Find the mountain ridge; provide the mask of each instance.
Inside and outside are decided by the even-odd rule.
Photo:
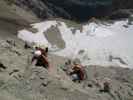
[[[64,18],[69,19],[80,21],[84,21],[88,20],[93,17],[97,17],[99,18],[109,16],[113,15],[111,14],[115,12],[116,12],[122,9],[132,9],[132,0],[121,0],[123,1],[117,0],[110,0],[106,1],[102,0],[102,1],[97,0],[93,1],[89,0],[67,0],[64,2],[63,2],[60,0],[14,0],[14,3],[19,6],[27,9],[27,8],[33,11],[38,17],[43,19],[56,17],[60,17]],[[127,17],[130,15],[128,14],[126,17]]]

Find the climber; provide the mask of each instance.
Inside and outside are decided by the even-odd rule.
[[[72,71],[73,70],[70,74],[72,78],[72,81],[77,82],[75,81],[79,81],[80,83],[80,81],[85,79],[85,74],[83,68],[83,66],[79,64],[75,63],[74,64],[72,67]]]
[[[40,47],[35,47],[35,49],[34,54],[32,59],[32,63],[35,63],[36,66],[42,66],[48,69],[50,68],[50,67],[47,55],[48,51],[48,48],[45,49],[45,50]]]

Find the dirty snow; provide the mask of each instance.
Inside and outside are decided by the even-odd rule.
[[[17,33],[20,33],[18,34],[18,38],[19,38],[25,41],[32,43],[33,42],[42,44],[46,45],[50,44],[49,45],[50,48],[51,46],[52,45],[47,42],[49,41],[45,38],[44,33],[46,31],[48,31],[46,30],[53,26],[56,26],[57,22],[56,24],[56,21],[48,21],[44,22],[30,25],[32,26],[32,27],[38,30],[38,32],[37,33],[33,33],[30,31],[26,29],[21,30]]]
[[[45,37],[43,33],[48,29],[53,26],[57,26],[61,34],[64,41],[65,41],[66,45],[65,49],[63,49],[56,51],[51,52],[57,55],[62,56],[73,58],[79,58],[82,62],[82,63],[86,65],[90,64],[107,65],[119,65],[123,67],[127,67],[132,68],[133,63],[132,58],[133,60],[133,52],[132,54],[133,48],[133,44],[132,46],[133,38],[133,25],[127,25],[127,22],[126,20],[124,21],[118,21],[113,24],[104,25],[102,24],[91,23],[84,25],[83,24],[82,31],[78,30],[77,29],[74,35],[72,32],[72,27],[68,27],[64,22],[50,21],[46,21],[41,23],[33,24],[32,23],[33,28],[39,29],[37,33],[33,33],[25,29],[19,31],[18,36],[21,39],[25,41],[43,43],[49,44],[49,46],[52,50],[52,46]],[[115,58],[120,58],[120,60],[117,59],[112,59],[110,62],[109,58],[110,56],[117,57]],[[119,61],[121,60],[126,63],[124,64]],[[129,27],[125,27],[122,25],[126,25]],[[83,51],[82,53],[78,53],[81,51]]]

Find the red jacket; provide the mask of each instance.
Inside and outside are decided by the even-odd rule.
[[[84,76],[85,77],[83,69],[75,66],[73,69],[74,71],[74,73],[78,74],[79,78],[82,80],[84,80]]]
[[[35,60],[37,60],[37,64],[40,63],[42,64],[40,65],[47,65],[45,66],[49,67],[49,62],[47,56],[47,55],[44,49],[40,48],[37,48],[37,50],[40,50],[42,54],[41,56],[37,57],[33,56],[32,61],[33,62]]]

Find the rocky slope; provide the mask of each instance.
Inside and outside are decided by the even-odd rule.
[[[24,43],[16,39],[11,38],[6,40],[0,39],[0,55],[1,53],[0,60],[0,99],[3,100],[82,100],[80,99],[87,100],[132,100],[133,96],[133,81],[132,74],[133,76],[133,71],[129,69],[125,69],[115,66],[116,67],[111,66],[106,68],[105,66],[91,65],[93,66],[86,66],[87,77],[86,81],[85,81],[81,83],[73,83],[65,73],[61,70],[59,66],[61,66],[66,60],[63,58],[49,54],[49,59],[51,60],[51,64],[53,64],[53,67],[54,71],[49,72],[45,69],[43,67],[39,67],[33,66],[30,63],[30,59],[32,56],[31,51],[33,50],[29,49],[24,49]],[[109,93],[104,93],[99,92],[103,83],[106,77],[107,78],[109,79],[111,84],[111,92]]]

